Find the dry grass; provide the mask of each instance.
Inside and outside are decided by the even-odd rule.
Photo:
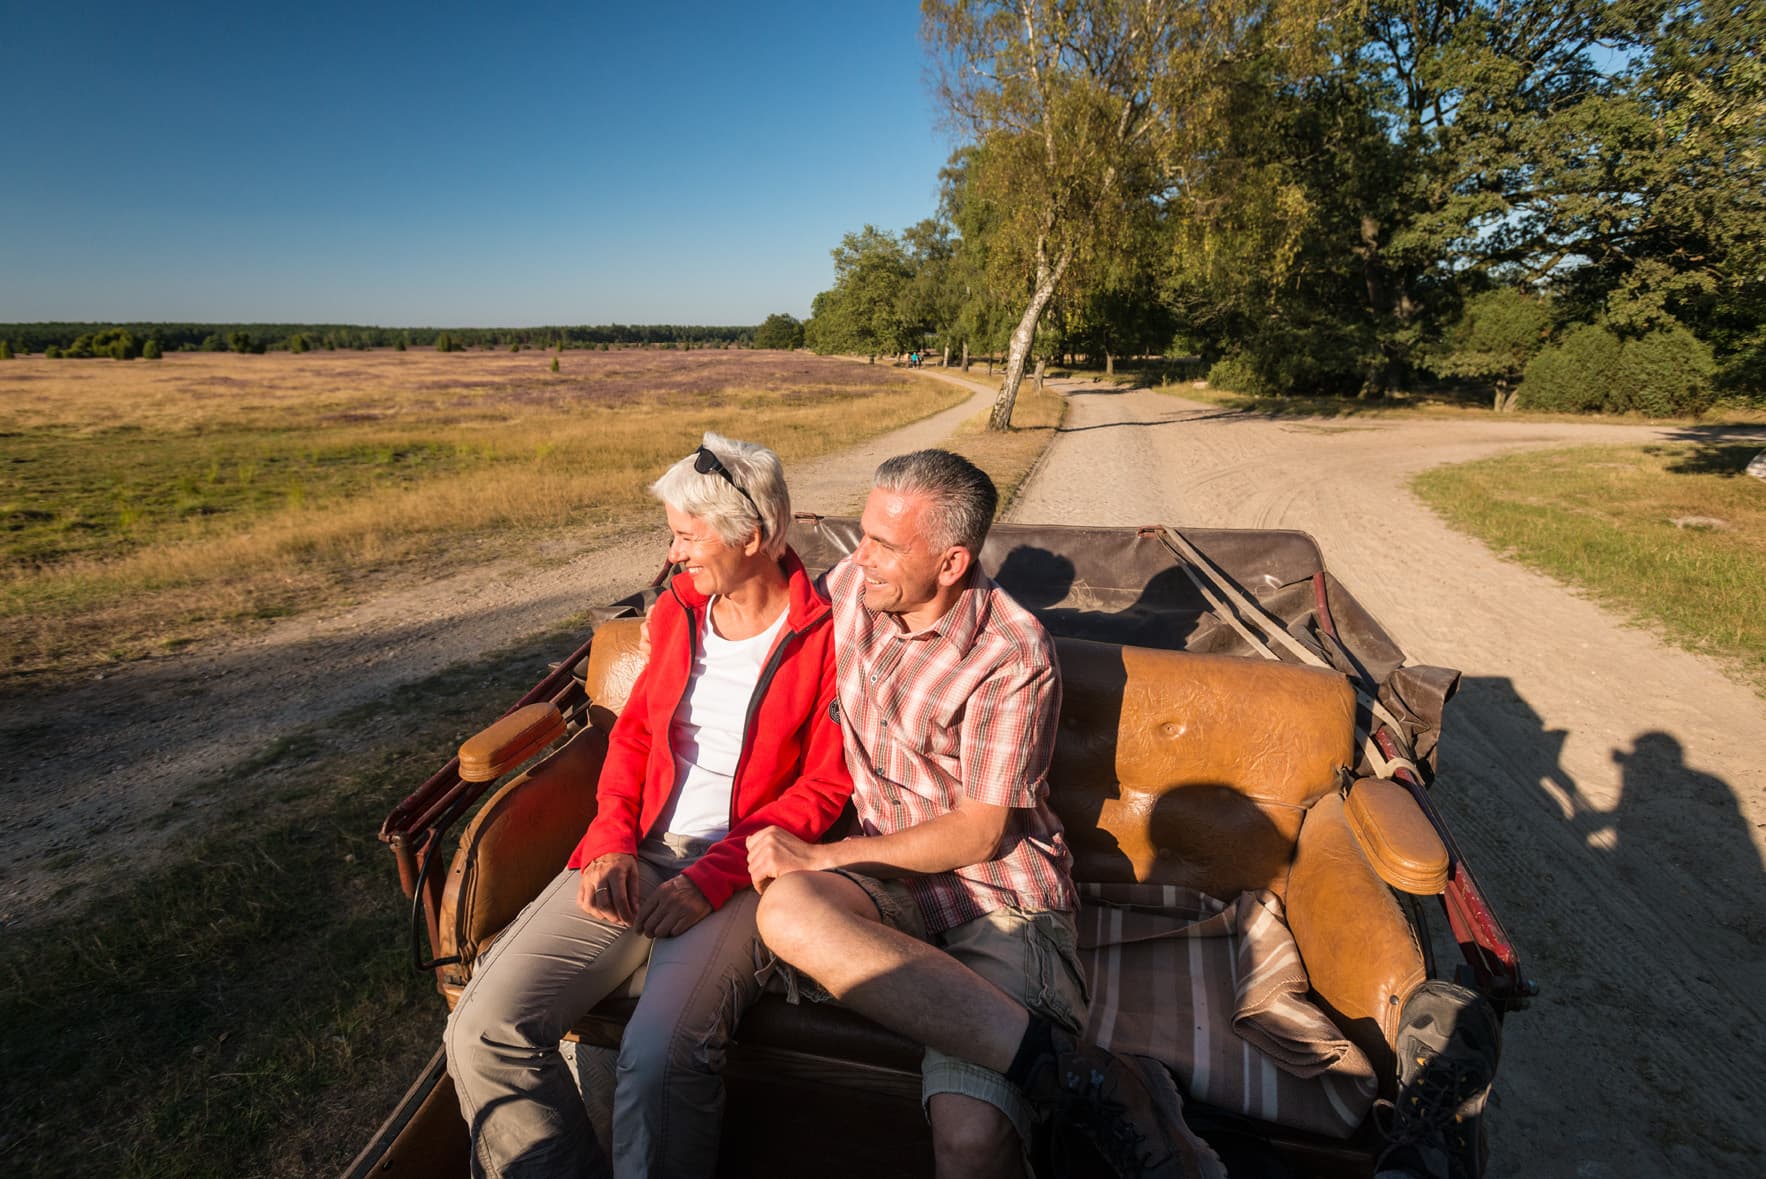
[[[0,578],[0,672],[62,670],[169,649],[221,630],[347,597],[391,575],[420,576],[467,549],[484,559],[548,537],[584,542],[631,524],[647,507],[647,482],[709,429],[766,440],[789,463],[847,446],[953,404],[961,391],[911,374],[795,353],[567,351],[553,375],[550,353],[180,354],[155,362],[19,360],[0,368],[0,431],[8,461],[0,466],[0,547],[8,568]]]

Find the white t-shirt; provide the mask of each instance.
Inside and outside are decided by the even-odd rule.
[[[708,839],[720,839],[730,831],[733,776],[741,754],[748,707],[773,644],[784,626],[785,610],[761,634],[735,642],[719,636],[711,620],[714,596],[706,610],[707,621],[686,691],[672,718],[669,737],[676,768],[677,792],[664,824],[669,833]]]

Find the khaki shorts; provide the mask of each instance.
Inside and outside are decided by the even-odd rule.
[[[941,949],[1039,1015],[1077,1035],[1082,1029],[1089,997],[1077,953],[1073,914],[1059,911],[1026,911],[1009,905],[935,935],[929,935],[917,902],[904,884],[835,869],[864,889],[876,906],[884,924]],[[927,1047],[922,1058],[922,1110],[937,1093],[955,1093],[985,1101],[1008,1115],[1028,1148],[1036,1115],[1028,1100],[1001,1073]]]

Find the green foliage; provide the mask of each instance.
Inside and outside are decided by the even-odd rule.
[[[457,343],[449,332],[444,331],[437,334],[434,344],[435,350],[439,352],[452,352],[461,350],[461,345]]]
[[[815,296],[810,320],[804,326],[806,346],[819,353],[855,353],[871,355],[904,351],[913,343],[914,328],[903,299],[914,271],[907,251],[897,236],[867,224],[859,233],[848,233],[833,251],[836,286]]]
[[[1590,323],[1569,331],[1560,343],[1539,353],[1527,367],[1519,393],[1524,407],[1565,412],[1634,412],[1654,416],[1695,415],[1710,407],[1717,395],[1716,365],[1710,348],[1678,324],[1625,340],[1604,325]]]
[[[1459,318],[1450,325],[1440,346],[1426,355],[1425,365],[1440,376],[1511,380],[1518,378],[1530,359],[1545,343],[1551,327],[1550,307],[1545,301],[1516,288],[1506,287],[1478,294],[1466,302]]]
[[[1212,365],[1207,373],[1208,384],[1217,389],[1253,396],[1266,396],[1278,391],[1269,387],[1257,370],[1256,366],[1242,353],[1236,352],[1223,357]]]
[[[756,329],[750,345],[758,349],[774,349],[791,350],[803,346],[805,335],[803,324],[793,316],[783,313],[776,313],[768,316]]]
[[[558,356],[554,355],[551,360],[550,367],[551,372],[556,373],[560,371],[560,364]]]
[[[408,346],[407,341],[404,337],[400,337],[395,344],[395,350],[401,352],[407,351]]]
[[[149,338],[142,347],[142,358],[150,360],[158,360],[163,358],[163,348],[158,338]]]
[[[1526,366],[1519,392],[1520,404],[1526,408],[1560,412],[1595,412],[1614,407],[1618,399],[1616,379],[1622,341],[1602,324],[1584,324],[1569,330],[1558,343],[1539,352]]]
[[[63,354],[62,350],[58,347],[51,345],[45,349],[45,359],[61,359]]]
[[[1716,368],[1711,349],[1682,326],[1672,325],[1624,342],[1613,377],[1622,399],[1620,408],[1654,416],[1697,415],[1710,407],[1717,393],[1713,380]]]
[[[0,360],[14,359],[14,353],[10,342],[7,338],[0,337]]]

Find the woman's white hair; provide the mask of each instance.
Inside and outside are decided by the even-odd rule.
[[[730,439],[709,431],[703,435],[702,446],[714,454],[753,501],[753,505],[716,470],[702,473],[695,469],[697,451],[674,464],[650,487],[650,492],[667,505],[707,523],[727,545],[741,546],[759,529],[763,536],[762,553],[779,558],[785,551],[791,511],[789,497],[779,458],[772,450],[758,444]]]

